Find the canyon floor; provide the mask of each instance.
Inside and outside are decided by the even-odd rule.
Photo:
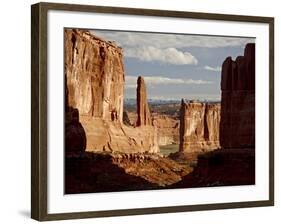
[[[160,123],[161,135],[166,136],[167,145],[160,145],[160,153],[131,153],[109,152],[75,152],[67,153],[65,159],[65,194],[100,192],[107,192],[164,189],[203,187],[237,185],[249,185],[255,183],[255,151],[253,148],[229,149],[219,149],[207,152],[201,152],[185,153],[179,152],[178,136],[173,135],[179,127],[176,125],[178,121],[178,110],[177,103],[170,103],[166,105],[152,105],[152,111],[154,111],[154,118],[158,119]],[[134,111],[127,105],[128,117],[127,125],[133,125],[136,117]]]
[[[149,154],[137,153],[133,154],[117,153],[98,153],[88,152],[67,154],[65,162],[65,180],[65,194],[83,193],[125,191],[181,188],[218,186],[239,185],[249,185],[255,183],[255,162],[254,149],[221,149],[201,154],[192,153],[188,154],[172,154],[169,158],[159,154]]]

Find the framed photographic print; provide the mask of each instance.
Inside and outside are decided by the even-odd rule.
[[[264,206],[273,206],[274,199],[274,18],[187,12],[48,3],[32,4],[32,75],[32,218],[42,221],[49,220],[161,213]]]

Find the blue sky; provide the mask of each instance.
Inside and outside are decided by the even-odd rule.
[[[221,66],[225,58],[231,56],[234,60],[237,56],[243,55],[245,44],[256,41],[252,38],[207,36],[174,34],[144,33],[138,32],[110,31],[92,30],[91,32],[99,37],[109,41],[113,41],[124,50],[125,78],[125,98],[136,98],[136,80],[139,75],[143,76],[145,80],[149,99],[179,99],[220,100],[220,90]]]

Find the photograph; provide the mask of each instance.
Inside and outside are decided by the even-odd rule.
[[[198,35],[198,34],[169,33],[71,28],[65,27],[64,32],[64,178],[64,193],[69,194],[131,191],[247,185],[255,185],[255,37]]]

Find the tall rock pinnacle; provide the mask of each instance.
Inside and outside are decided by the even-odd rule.
[[[137,121],[136,125],[138,126],[147,125],[152,125],[152,121],[151,116],[149,109],[148,102],[147,104],[146,86],[143,77],[139,76],[137,82]]]

